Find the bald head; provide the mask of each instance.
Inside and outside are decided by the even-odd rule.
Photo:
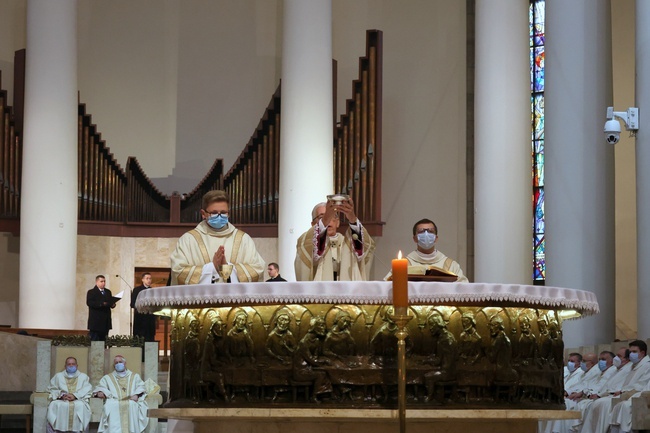
[[[582,362],[586,364],[587,371],[588,370],[592,368],[592,367],[598,363],[598,356],[594,353],[588,353],[583,356],[583,358]]]

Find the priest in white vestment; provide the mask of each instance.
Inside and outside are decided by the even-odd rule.
[[[230,282],[257,282],[263,278],[265,262],[258,252],[252,238],[244,232],[238,229],[228,221],[229,215],[229,198],[224,191],[214,190],[203,195],[201,213],[203,220],[196,228],[182,235],[175,249],[171,255],[172,285],[207,284],[224,281],[219,272],[223,265],[233,265],[233,270],[230,278]]]
[[[581,420],[573,420],[571,430],[575,432],[582,429],[583,420],[588,417],[591,418],[590,412],[592,408],[593,403],[603,398],[609,398],[611,394],[621,389],[631,370],[632,365],[629,361],[629,349],[623,347],[618,350],[616,355],[613,359],[612,366],[607,368],[604,373],[609,373],[608,378],[600,381],[590,391],[587,398],[582,400],[577,404],[576,409],[581,411]]]
[[[452,273],[457,276],[456,282],[468,282],[467,278],[464,274],[459,264],[436,249],[435,245],[438,239],[438,231],[437,227],[433,221],[429,219],[422,219],[414,224],[413,229],[413,241],[417,244],[417,249],[408,254],[407,257],[409,264],[409,273],[419,274],[423,274],[430,269],[437,269]],[[391,271],[383,279],[388,280],[393,276]]]
[[[312,227],[300,236],[297,243],[297,252],[294,264],[297,281],[368,281],[374,255],[375,242],[356,216],[352,199],[336,202],[330,201],[317,204],[312,211]],[[349,221],[349,226],[344,235],[337,232],[340,224],[339,213],[343,213]]]
[[[605,433],[610,429],[610,424],[613,420],[612,412],[613,406],[613,398],[618,398],[626,400],[636,393],[642,390],[650,380],[650,358],[646,355],[647,347],[646,343],[641,340],[635,340],[629,343],[631,369],[620,389],[611,393],[609,397],[603,397],[595,401],[588,408],[583,415],[583,424],[576,430],[586,433]]]
[[[610,432],[613,433],[618,433],[623,432],[628,433],[632,431],[632,403],[631,398],[640,397],[643,391],[650,391],[650,374],[646,374],[645,378],[640,376],[633,387],[627,387],[630,388],[628,392],[624,392],[621,396],[622,401],[615,405],[612,410]],[[647,372],[650,373],[650,367]]]
[[[106,432],[113,433],[142,433],[148,424],[145,384],[138,374],[134,373],[126,368],[126,360],[123,356],[119,355],[114,358],[114,371],[104,376],[93,392],[95,396],[105,399],[101,418],[98,428],[98,433]]]
[[[47,433],[58,432],[80,432],[87,431],[91,416],[89,402],[92,392],[92,387],[87,375],[78,371],[76,358],[69,356],[66,360],[66,366],[64,370],[55,374],[51,380],[48,389],[50,403],[47,410]]]

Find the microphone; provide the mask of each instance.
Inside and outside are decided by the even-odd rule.
[[[132,336],[133,333],[133,315],[132,308],[130,308],[129,311],[129,331]],[[116,274],[115,276],[123,281],[129,287],[131,292],[131,297],[133,292],[133,287],[120,275]]]
[[[131,290],[132,292],[133,288],[123,277],[119,275],[115,275],[115,277],[120,278],[123,282],[127,284],[127,285]]]

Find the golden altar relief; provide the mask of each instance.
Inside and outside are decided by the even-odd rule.
[[[138,298],[138,308],[151,311],[168,308],[172,319],[171,373],[168,407],[200,406],[205,407],[308,407],[314,405],[338,407],[394,407],[397,400],[397,331],[390,302],[390,283],[325,283],[289,283],[273,286],[262,283],[169,287],[147,298]],[[590,314],[598,311],[593,294],[579,291],[562,292],[556,301],[551,300],[545,288],[538,288],[503,286],[491,288],[499,295],[492,300],[485,296],[485,289],[470,283],[409,283],[411,295],[409,313],[414,318],[408,323],[406,379],[408,407],[441,407],[467,408],[506,406],[510,407],[558,409],[563,407],[562,361],[563,351],[561,328],[565,314]],[[311,298],[320,302],[299,302]],[[430,301],[414,303],[419,298]]]

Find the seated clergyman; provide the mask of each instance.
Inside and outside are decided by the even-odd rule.
[[[464,274],[459,264],[436,249],[435,243],[438,241],[438,229],[434,222],[428,219],[422,219],[414,224],[413,229],[413,241],[417,244],[417,249],[408,254],[407,257],[409,264],[409,274],[425,274],[426,271],[432,269],[438,269],[442,271],[446,274],[453,274],[457,277],[456,282],[468,282],[467,278]],[[387,280],[393,276],[390,271],[384,279]]]
[[[147,413],[148,406],[145,400],[146,395],[145,384],[137,373],[134,373],[126,368],[126,360],[123,356],[119,355],[114,358],[114,371],[102,377],[99,384],[94,390],[93,395],[100,398],[105,399],[101,418],[98,428],[99,433],[106,431],[110,433],[141,433],[146,427],[148,422]]]
[[[67,357],[65,364],[65,370],[56,373],[51,380],[48,389],[50,402],[47,411],[47,432],[81,432],[86,430],[90,421],[91,413],[89,402],[92,390],[88,375],[78,371],[76,357]]]

